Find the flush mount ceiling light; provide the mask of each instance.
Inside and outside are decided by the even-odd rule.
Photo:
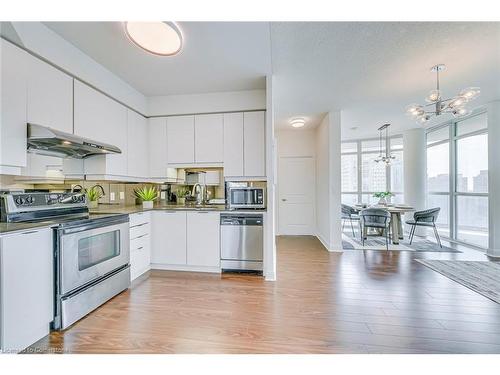
[[[183,39],[181,31],[174,22],[159,21],[157,22],[125,22],[124,26],[126,35],[135,45],[148,52],[156,55],[165,56],[171,56],[180,52],[183,44]]]
[[[469,110],[464,107],[467,102],[476,98],[480,93],[480,89],[477,87],[472,87],[462,90],[459,95],[452,98],[442,99],[440,88],[439,73],[440,72],[445,70],[445,64],[439,64],[432,67],[431,71],[436,73],[436,89],[431,91],[425,100],[428,104],[423,105],[413,104],[407,107],[407,113],[411,115],[420,123],[426,123],[433,116],[438,116],[444,113],[451,113],[453,116],[458,117],[469,114]],[[431,107],[431,110],[427,110],[426,107]]]
[[[295,118],[291,120],[290,123],[292,127],[297,128],[303,127],[305,124],[305,119],[303,118]]]

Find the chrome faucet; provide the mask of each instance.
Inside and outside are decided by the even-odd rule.
[[[82,192],[83,191],[83,187],[79,184],[74,185],[71,189],[71,193],[75,193],[77,191],[74,191],[78,189],[78,192]]]
[[[196,204],[199,205],[204,203],[205,201],[205,196],[206,186],[199,183],[196,183],[193,187],[191,194],[192,196],[196,197]]]

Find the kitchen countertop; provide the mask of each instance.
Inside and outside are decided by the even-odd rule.
[[[102,217],[106,214],[131,214],[156,210],[174,210],[190,212],[205,211],[210,211],[222,213],[263,213],[267,211],[265,209],[231,210],[227,209],[225,205],[203,205],[199,206],[191,205],[163,204],[157,204],[151,209],[145,209],[140,205],[128,205],[130,206],[119,205],[101,204],[97,208],[91,209],[89,213],[91,219],[93,214],[97,217]],[[47,221],[15,223],[0,222],[0,235],[7,234],[29,230],[37,228],[52,227],[60,224],[61,220],[47,220]]]

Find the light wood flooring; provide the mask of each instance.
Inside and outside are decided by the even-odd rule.
[[[64,332],[54,332],[31,347],[29,351],[61,353],[500,353],[500,305],[415,262],[414,258],[445,259],[486,259],[477,251],[454,254],[347,250],[343,253],[328,253],[314,236],[277,237],[278,277],[277,282],[266,282],[261,277],[160,271],[152,271],[149,277],[133,283],[132,287],[96,310]]]

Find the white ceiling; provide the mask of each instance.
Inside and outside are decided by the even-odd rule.
[[[455,96],[460,89],[470,86],[481,86],[481,99],[474,104],[483,103],[493,99],[500,99],[500,23],[359,23],[355,22],[337,23],[288,23],[271,23],[272,54],[276,121],[277,128],[290,128],[287,121],[294,116],[302,115],[311,120],[307,126],[314,128],[329,110],[342,110],[342,138],[359,138],[376,134],[376,130],[382,123],[391,122],[393,132],[419,125],[405,115],[405,107],[413,102],[422,103],[426,95],[435,85],[435,76],[428,71],[430,67],[438,63],[446,63],[447,69],[442,76],[442,89],[445,95]]]
[[[149,54],[130,43],[124,33],[122,22],[45,22],[44,24],[121,78],[146,96],[232,91],[265,88],[265,77],[271,70],[270,53],[269,23],[255,22],[178,22],[184,36],[184,48],[180,54],[172,57],[161,57]]]

